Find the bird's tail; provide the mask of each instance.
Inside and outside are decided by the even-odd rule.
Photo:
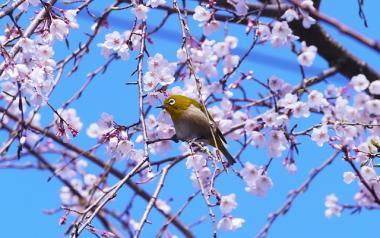
[[[232,165],[237,162],[236,161],[234,158],[228,151],[225,147],[224,145],[220,148],[219,149],[223,154],[226,158],[228,162],[229,165]]]
[[[226,158],[228,162],[228,165],[232,165],[237,162],[236,161],[233,156],[229,153],[224,144],[221,140],[221,139],[217,137],[216,140],[217,138],[217,147],[223,154]]]

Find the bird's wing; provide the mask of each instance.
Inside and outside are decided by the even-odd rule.
[[[223,134],[218,127],[216,123],[212,117],[211,115],[206,108],[197,101],[193,99],[192,99],[191,103],[198,108],[200,108],[204,114],[208,113],[207,114],[209,118],[214,125],[216,129],[215,128],[216,136],[220,137],[222,141],[226,144],[227,144],[227,142]]]

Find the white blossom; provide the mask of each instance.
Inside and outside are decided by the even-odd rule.
[[[62,41],[65,39],[69,32],[69,27],[63,20],[59,19],[53,19],[50,26],[50,32],[55,39]]]
[[[219,21],[215,20],[211,20],[210,22],[207,22],[203,24],[203,31],[204,35],[208,36],[209,35],[219,30],[220,26],[220,25]]]
[[[344,172],[343,177],[345,183],[347,184],[351,184],[356,177],[356,175],[352,172]]]
[[[186,168],[188,169],[192,168],[196,170],[200,170],[202,168],[207,165],[207,161],[204,155],[199,154],[195,154],[195,155],[188,156],[186,162]]]
[[[265,142],[265,138],[263,133],[256,131],[251,131],[249,134],[252,141],[251,142],[252,145],[259,147],[263,146]]]
[[[318,108],[329,105],[328,101],[325,98],[322,93],[316,90],[312,90],[308,96],[308,101],[307,103],[309,107],[314,108]]]
[[[331,194],[327,196],[326,195],[325,206],[326,206],[325,215],[328,218],[332,218],[330,217],[335,216],[339,217],[341,214],[342,209],[343,209],[341,205],[338,204],[338,198],[334,195],[336,194]]]
[[[221,197],[220,205],[220,209],[223,215],[224,214],[230,214],[237,206],[237,202],[235,201],[236,197],[236,194],[232,193],[231,194],[224,196]]]
[[[149,10],[150,9],[142,4],[140,4],[136,6],[131,9],[133,14],[135,15],[137,19],[142,20],[146,20],[147,18],[147,14]]]
[[[294,9],[289,8],[289,9],[285,11],[285,12],[281,17],[281,19],[285,19],[288,22],[290,22],[294,20],[298,20],[299,18],[298,14],[297,13]]]
[[[111,33],[105,35],[105,38],[104,47],[109,48],[107,49],[117,50],[122,46],[123,40],[121,34],[117,31],[115,31]]]
[[[275,21],[271,32],[271,42],[273,47],[278,47],[289,44],[290,43],[299,38],[295,36],[292,33],[292,31],[286,21]]]
[[[234,6],[235,10],[237,15],[241,16],[245,16],[248,12],[248,6],[245,0],[228,0],[228,3]]]
[[[367,101],[365,105],[368,112],[375,115],[380,115],[380,100],[378,99],[374,99]]]
[[[359,92],[363,91],[367,89],[369,85],[370,84],[365,75],[361,74],[359,74],[357,75],[352,77],[350,82],[356,91]]]
[[[97,183],[98,179],[98,177],[96,175],[92,174],[86,174],[84,177],[84,184],[90,187],[92,187]]]
[[[302,46],[301,53],[297,58],[300,65],[308,67],[310,67],[313,63],[317,53],[317,47],[313,46],[314,45],[308,46],[307,47],[305,42],[302,42]]]
[[[299,102],[295,102],[290,108],[292,109],[293,115],[295,118],[304,117],[306,118],[310,116],[310,111],[309,107],[306,103],[298,101]]]
[[[211,17],[211,13],[201,6],[196,6],[194,11],[196,12],[193,15],[193,19],[200,22],[207,22]]]
[[[269,79],[268,85],[270,89],[276,92],[276,91],[280,90],[283,86],[285,82],[283,80],[276,76],[271,76]]]
[[[329,141],[328,128],[327,126],[322,126],[319,128],[313,128],[311,138],[314,141],[318,144],[318,146],[322,147],[325,142]]]
[[[241,218],[237,218],[230,216],[225,216],[219,221],[217,227],[218,229],[227,230],[235,230],[241,228],[245,220]]]
[[[376,80],[372,82],[371,83],[369,87],[369,92],[372,94],[376,95],[380,95],[380,80]]]
[[[148,0],[147,2],[147,6],[151,6],[152,8],[156,8],[161,5],[164,5],[166,2],[166,0]]]

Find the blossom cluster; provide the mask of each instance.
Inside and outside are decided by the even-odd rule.
[[[137,51],[140,49],[141,39],[142,39],[141,34],[141,30],[134,30],[133,32],[129,31],[125,31],[122,35],[119,31],[114,31],[105,35],[105,41],[102,43],[98,43],[98,47],[100,47],[103,56],[107,58],[113,53],[116,53],[118,57],[119,57],[123,60],[128,60],[130,56],[130,50]]]

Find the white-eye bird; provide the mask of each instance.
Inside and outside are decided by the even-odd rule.
[[[173,95],[166,98],[163,105],[157,107],[167,110],[173,122],[176,132],[175,138],[185,141],[196,140],[212,146],[218,148],[228,160],[228,164],[231,165],[237,161],[233,157],[227,150],[225,146],[226,140],[208,111],[204,107],[204,106],[197,101],[188,97],[181,95]]]

